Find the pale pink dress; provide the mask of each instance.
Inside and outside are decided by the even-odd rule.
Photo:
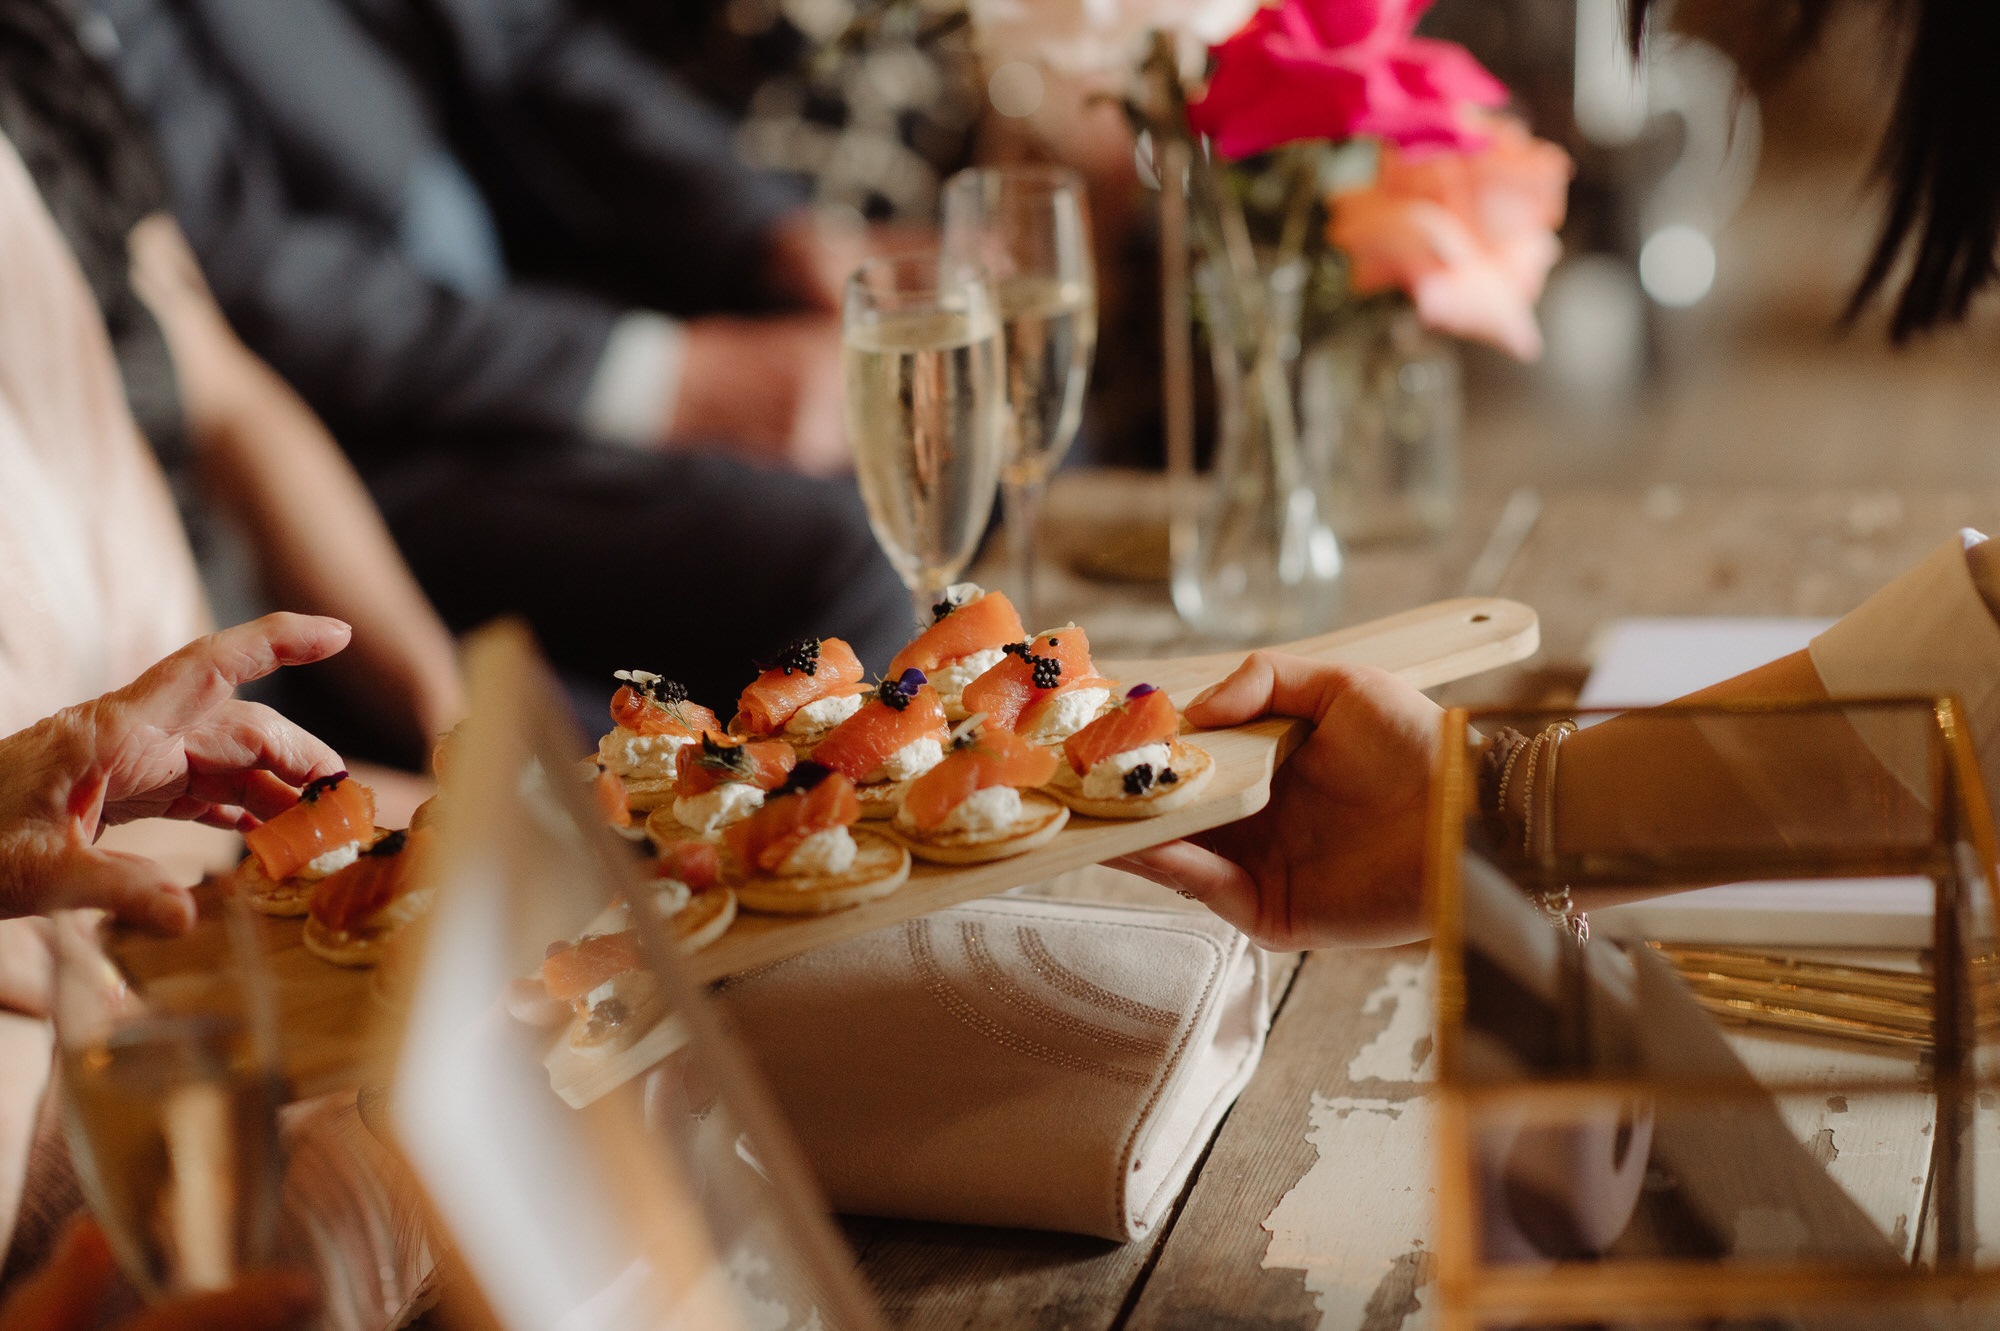
[[[0,735],[17,730],[54,711],[125,684],[155,661],[208,630],[208,615],[190,551],[163,476],[129,413],[102,318],[79,269],[13,146],[0,135]]]

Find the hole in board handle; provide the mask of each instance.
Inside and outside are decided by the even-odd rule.
[[[1484,613],[1479,613],[1472,616],[1470,622],[1475,623],[1489,622],[1491,615]]]

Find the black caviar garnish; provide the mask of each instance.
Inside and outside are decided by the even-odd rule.
[[[1031,641],[1003,645],[1002,652],[1018,655],[1031,666],[1031,680],[1035,688],[1052,689],[1060,686],[1063,666],[1057,657],[1036,655],[1033,651]],[[1057,645],[1057,639],[1050,638],[1051,646]]]
[[[652,684],[647,690],[648,696],[665,705],[673,705],[687,702],[690,694],[684,685],[675,680],[665,679]]]
[[[932,608],[935,623],[944,619],[958,607],[947,597],[934,604]]]
[[[809,761],[801,761],[794,767],[780,786],[770,793],[772,798],[809,791],[833,774],[831,769],[823,765]]]
[[[927,682],[927,678],[920,669],[908,668],[898,678],[882,680],[876,689],[876,697],[885,705],[898,712],[905,710],[910,702]]]
[[[620,999],[610,998],[599,1003],[592,1008],[585,1030],[586,1038],[600,1038],[605,1034],[628,1021],[632,1015],[629,1006]]]
[[[700,736],[701,754],[698,760],[699,764],[709,769],[740,777],[747,773],[747,746],[721,744],[710,734],[705,732]]]
[[[300,799],[302,803],[314,803],[320,795],[332,790],[350,775],[345,769],[334,774],[311,781],[301,790]]]
[[[799,639],[787,646],[778,656],[772,668],[780,670],[787,675],[799,672],[810,677],[816,675],[821,649],[821,640],[817,638]]]
[[[397,829],[389,832],[361,853],[370,856],[385,857],[394,856],[404,850],[408,834],[407,829]]]
[[[1162,769],[1158,777],[1158,784],[1165,785],[1176,784],[1180,778],[1171,768]]]
[[[1123,781],[1124,793],[1129,796],[1141,796],[1154,785],[1154,772],[1151,764],[1141,763],[1129,770],[1125,775]]]

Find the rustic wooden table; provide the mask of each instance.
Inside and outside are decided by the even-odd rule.
[[[1284,957],[1274,985],[1275,1020],[1264,1060],[1170,1219],[1150,1241],[1123,1246],[1071,1236],[862,1219],[844,1221],[862,1270],[895,1327],[1130,1328],[1298,1327],[1334,1331],[1413,1331],[1428,1320],[1422,1308],[1429,1263],[1430,1133],[1425,1089],[1432,1036],[1425,948]],[[1542,614],[1544,653],[1527,665],[1453,687],[1450,701],[1567,700],[1581,680],[1593,635],[1611,618],[1644,614],[1839,615],[1962,526],[2000,523],[2000,493],[1653,489],[1544,492],[1540,519],[1492,592],[1527,602]],[[1919,1229],[1929,1155],[1924,1097],[1864,1117],[1831,1098],[1785,1108],[1792,1130],[1906,1252]],[[1356,621],[1461,592],[1505,499],[1504,495],[1469,500],[1458,532],[1415,546],[1351,552],[1348,616]],[[1046,590],[1055,613],[1085,617],[1107,652],[1161,654],[1183,646],[1162,587],[1088,584],[1061,567],[1051,569]],[[1090,540],[1087,514],[1113,512],[1141,519],[1160,502],[1157,487],[1131,477],[1065,476],[1051,500],[1049,528]],[[1875,1053],[1800,1037],[1738,1033],[1731,1040],[1760,1075],[1832,1079]],[[1145,896],[1147,887],[1099,873],[1078,890]]]

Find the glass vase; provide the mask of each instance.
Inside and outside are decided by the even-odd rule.
[[[1413,309],[1399,301],[1350,306],[1307,333],[1296,371],[1301,446],[1326,477],[1321,509],[1343,541],[1355,545],[1427,536],[1450,528],[1458,509],[1462,399],[1457,344],[1422,327]]]
[[[1192,629],[1205,636],[1240,643],[1284,642],[1322,632],[1336,623],[1341,605],[1343,559],[1340,544],[1321,507],[1328,480],[1325,451],[1303,447],[1294,385],[1300,312],[1308,268],[1299,261],[1258,272],[1254,281],[1238,280],[1221,264],[1209,262],[1195,269],[1213,359],[1218,422],[1213,468],[1194,492],[1190,539],[1176,544],[1172,584],[1175,607]]]

